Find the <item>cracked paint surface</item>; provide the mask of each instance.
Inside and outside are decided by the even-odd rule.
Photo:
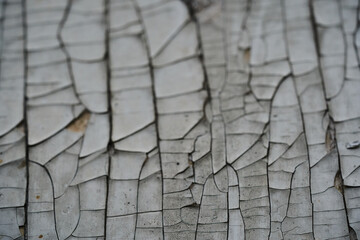
[[[167,0],[2,0],[0,7],[0,239],[118,240],[127,239],[168,240],[184,239],[213,240],[272,239],[357,239],[360,234],[360,106],[360,67],[359,1],[355,0],[199,0],[195,1]]]

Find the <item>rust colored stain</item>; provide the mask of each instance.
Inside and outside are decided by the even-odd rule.
[[[79,118],[78,118],[70,124],[67,128],[69,130],[75,132],[85,132],[88,122],[90,118],[90,114],[89,112],[85,112],[81,114]]]

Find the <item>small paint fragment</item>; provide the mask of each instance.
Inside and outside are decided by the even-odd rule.
[[[329,127],[326,132],[325,139],[325,145],[328,152],[329,152],[334,148],[334,144],[332,132],[331,131]]]
[[[360,145],[360,141],[356,140],[357,141],[354,141],[346,143],[346,148],[349,149],[355,149],[359,147]]]
[[[343,182],[340,172],[338,171],[335,177],[334,182],[334,186],[342,195],[343,193]]]

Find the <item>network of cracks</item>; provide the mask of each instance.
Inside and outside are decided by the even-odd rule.
[[[1,0],[0,8],[0,239],[97,240],[164,240],[181,240],[343,239],[356,240],[360,233],[360,55],[359,0],[196,0]]]

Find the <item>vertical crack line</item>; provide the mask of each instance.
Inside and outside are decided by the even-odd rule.
[[[72,68],[71,59],[71,57],[62,38],[61,33],[67,20],[69,16],[72,4],[72,0],[67,0],[67,4],[65,10],[64,8],[64,13],[62,17],[58,26],[57,33],[57,40],[58,40],[60,44],[60,48],[64,53],[66,57],[66,62],[67,68],[68,66],[70,80],[71,80],[75,95],[81,104],[82,102],[79,96],[78,92],[76,88],[75,80]]]
[[[280,228],[282,229],[278,229],[282,232],[281,233],[282,236],[285,240],[284,236],[288,232],[284,232],[283,229],[283,224],[286,218],[290,218],[288,217],[290,204],[292,193],[293,195],[293,188],[292,188],[294,176],[297,169],[299,165],[295,168],[295,169],[293,173],[291,175],[289,193],[287,201],[286,212],[284,218],[279,222],[280,224]],[[282,189],[275,189],[278,191],[285,191]]]
[[[23,120],[25,139],[25,151],[26,173],[26,189],[24,210],[25,218],[24,225],[25,239],[28,239],[28,211],[29,189],[29,160],[28,135],[27,112],[27,100],[26,93],[27,83],[28,65],[27,42],[27,25],[26,21],[27,17],[26,8],[26,0],[22,0],[21,2],[22,8],[22,13],[23,43],[23,52],[24,56],[23,57],[24,64],[23,95],[24,93],[23,100]]]
[[[206,181],[205,179],[204,184],[201,185],[203,185],[202,192],[199,203],[200,203],[199,205],[199,209],[197,217],[197,222],[195,232],[195,236],[194,240],[197,240],[197,236],[199,224],[200,214],[201,206],[205,190],[205,185],[208,180],[212,174],[211,173],[208,177],[207,175]]]
[[[162,165],[162,160],[160,146],[160,140],[158,122],[158,111],[156,102],[155,83],[154,72],[154,68],[152,60],[150,51],[149,42],[147,38],[146,30],[143,18],[142,17],[140,6],[137,4],[136,0],[132,0],[136,14],[139,20],[140,24],[142,28],[142,39],[141,39],[145,46],[145,48],[148,60],[148,64],[150,73],[151,81],[151,88],[153,100],[154,112],[155,121],[154,121],[156,133],[157,141],[156,139],[158,151],[160,163],[161,181],[162,188],[161,201],[162,207],[161,211],[162,217],[162,231],[163,239],[165,239],[164,224],[164,218],[163,209],[164,201],[163,197],[164,193],[163,172]],[[135,233],[136,231],[136,225],[135,227]],[[137,212],[136,219],[138,214]]]
[[[320,49],[320,42],[318,36],[318,32],[315,19],[314,4],[313,5],[314,0],[309,0],[310,16],[311,23],[313,36],[315,44],[316,49],[318,66],[322,84],[321,83],[322,87],[324,93],[327,110],[328,113],[329,111],[329,106],[328,101],[326,98],[325,84],[324,75],[321,67],[321,63],[320,56],[321,58]],[[333,132],[333,137],[334,145],[336,149],[336,152],[338,160],[338,172],[340,173],[341,179],[342,177],[341,164],[339,150],[338,152],[336,133],[335,122],[331,115],[329,113],[329,126],[332,128]],[[343,193],[342,195],[345,213],[346,215],[347,224],[349,233],[350,233],[350,225],[346,203],[345,195]],[[344,38],[345,48],[346,46],[346,41]],[[345,67],[345,62],[344,64],[344,69]],[[342,80],[345,81],[345,79]],[[346,56],[346,51],[345,54]]]
[[[211,93],[208,76],[205,65],[204,54],[204,52],[202,42],[201,32],[200,28],[200,24],[196,16],[195,9],[193,9],[193,5],[188,1],[183,2],[185,3],[188,9],[188,11],[190,15],[191,20],[195,23],[196,29],[196,35],[198,44],[198,48],[199,52],[198,58],[201,64],[202,69],[204,77],[204,86],[203,86],[207,93],[207,96],[204,103],[204,109],[203,111],[205,116],[205,108],[207,104],[211,104]],[[211,144],[210,147],[211,149]]]
[[[4,29],[4,22],[5,18],[4,17],[5,15],[5,11],[6,1],[1,1],[0,4],[1,8],[0,13],[1,13],[0,20],[0,38],[3,43]],[[2,52],[3,48],[3,44],[0,44],[0,53],[2,57],[3,50]],[[2,63],[2,58],[1,56],[0,59],[0,63]],[[1,72],[1,68],[0,70]]]
[[[196,11],[191,1],[182,0],[187,7],[191,20],[195,23],[199,54],[198,57],[203,71],[204,79],[203,88],[207,91],[207,96],[205,100],[203,112],[205,120],[206,118],[206,111],[205,109],[207,104],[212,105],[212,101],[211,92],[207,70],[205,64],[205,59],[203,43],[203,39],[202,39],[200,23],[196,15]],[[200,212],[201,205],[204,193],[205,185],[207,181],[211,175],[209,175],[206,180],[203,186],[202,193],[200,200],[199,211],[197,217],[196,227],[195,232],[195,240],[197,239],[198,228],[199,224]],[[212,171],[214,164],[213,165],[212,149],[213,141],[212,122],[209,123],[210,142],[210,146],[209,153],[212,166]],[[227,239],[229,235],[229,225],[227,228]],[[229,219],[229,207],[227,207],[227,213]],[[226,142],[225,143],[225,158],[226,156]],[[228,193],[227,194],[227,203],[229,202]],[[192,170],[195,171],[195,164]],[[223,42],[225,39],[223,33]],[[226,48],[224,47],[223,51],[225,52]],[[224,137],[225,141],[226,141],[226,134]],[[226,76],[228,74],[225,72]],[[215,178],[214,180],[216,185]],[[229,220],[226,222],[229,223]],[[220,102],[220,97],[219,100]]]
[[[360,66],[360,58],[359,54],[360,52],[359,52],[360,50],[356,43],[356,38],[357,34],[360,30],[360,2],[358,2],[358,5],[356,13],[356,22],[355,31],[353,37],[353,39],[354,47],[356,51],[355,57],[356,56],[358,63],[359,68]]]
[[[229,222],[230,214],[230,206],[229,191],[229,185],[228,183],[228,188],[226,193],[227,205],[227,234],[226,238],[229,239],[229,238],[230,232],[229,234],[230,228],[230,220]],[[226,162],[225,169],[227,171],[229,170],[227,169],[226,169],[228,165]],[[239,204],[240,206],[240,202],[239,200]],[[240,198],[240,195],[239,196]]]
[[[293,78],[293,82],[295,89],[297,93],[296,95],[299,106],[301,113],[300,112],[302,123],[303,133],[305,137],[304,139],[306,146],[307,154],[307,158],[309,169],[309,179],[308,177],[309,183],[309,189],[311,206],[311,210],[312,228],[312,232],[313,238],[315,238],[314,233],[314,207],[313,200],[312,196],[313,196],[312,192],[311,183],[311,173],[310,160],[309,147],[307,139],[307,135],[306,131],[305,126],[304,114],[302,104],[300,103],[300,99],[299,92],[295,83],[294,79]]]
[[[269,110],[268,114],[269,118],[268,122],[264,125],[262,133],[257,140],[251,147],[252,147],[265,136],[267,136],[267,143],[265,161],[266,159],[266,174],[267,194],[268,194],[267,198],[269,205],[269,215],[268,213],[269,218],[268,239],[270,239],[271,231],[271,208],[269,178],[268,169],[269,167],[268,162],[268,158],[270,150],[270,126],[272,110],[272,102],[273,98],[265,102],[269,102]],[[251,12],[253,8],[252,4],[252,0],[246,0],[245,11],[246,13],[244,14],[243,21],[241,27],[242,32],[247,31],[248,33],[248,27],[249,19]],[[248,73],[248,78],[246,84],[249,90],[248,92],[252,94],[256,100],[257,104],[258,102],[261,106],[261,102],[255,94],[253,94],[253,89],[251,83],[253,76],[253,72],[252,72],[250,63],[246,59],[248,68],[249,68]],[[246,239],[246,223],[244,219],[243,214],[241,210],[241,200],[239,197],[239,208],[241,216],[243,220],[244,226],[244,239]],[[249,46],[245,49],[244,48],[243,58],[245,58],[246,50],[247,50],[250,56],[251,52],[251,42],[249,42]],[[283,81],[288,77],[286,76],[281,79],[281,80],[275,90],[274,95]],[[237,173],[239,189],[239,196],[241,192],[240,183],[240,179]],[[263,38],[263,33],[260,37]]]
[[[188,9],[188,11],[190,15],[191,20],[195,23],[196,29],[196,35],[198,44],[198,48],[199,52],[198,58],[201,65],[204,77],[204,80],[203,87],[206,91],[207,92],[207,96],[204,103],[203,113],[204,115],[204,119],[208,119],[206,117],[206,107],[208,103],[211,107],[212,102],[211,101],[211,92],[207,70],[205,64],[204,48],[202,42],[201,30],[200,23],[196,15],[196,12],[193,5],[190,1],[184,1]],[[210,148],[209,150],[211,163],[213,168],[212,160],[213,162],[213,160],[211,152],[212,152],[213,137],[212,128],[212,123],[207,122],[209,123],[210,143]],[[195,240],[196,238],[199,224],[197,220],[195,234]],[[199,221],[200,211],[200,207],[199,205],[199,210],[198,219]],[[195,173],[195,166],[194,164],[193,170]],[[201,198],[202,201],[203,194]],[[203,190],[202,194],[204,193],[204,191]]]
[[[222,36],[224,56],[225,62],[225,67],[224,65],[225,70],[225,74],[224,78],[225,78],[222,84],[221,89],[219,92],[219,97],[218,95],[219,101],[219,106],[221,114],[221,119],[224,129],[224,146],[225,167],[228,163],[227,155],[227,138],[226,125],[224,120],[222,108],[221,103],[221,95],[227,83],[228,75],[228,63],[229,61],[227,32],[226,25],[226,13],[224,9],[226,9],[226,0],[225,0],[221,2],[221,8],[222,28]],[[228,216],[227,239],[229,235],[229,208],[228,210]],[[227,196],[227,200],[229,200],[228,197],[228,193]],[[215,177],[214,179],[214,180],[216,184]]]
[[[271,200],[270,186],[269,171],[269,163],[270,145],[270,136],[271,132],[270,131],[272,108],[272,103],[273,97],[271,101],[270,100],[269,115],[269,122],[267,131],[268,137],[267,149],[266,156],[267,161],[266,166],[267,184],[268,193],[269,209],[269,219],[270,223],[269,224],[269,228],[268,239],[270,239],[272,228],[272,216],[271,207],[272,209]],[[276,94],[276,91],[273,93]],[[240,186],[240,183],[239,184]]]
[[[239,193],[238,192],[239,205],[238,209],[239,209],[240,214],[242,222],[243,222],[244,240],[246,240],[246,236],[245,225],[244,216],[241,210],[241,200],[240,198],[241,194],[240,181],[238,171],[230,164],[227,165],[234,171],[234,172],[236,176],[237,181],[237,185],[236,185],[238,189]],[[228,206],[228,213],[230,209],[229,208]],[[237,209],[238,208],[234,209],[237,210]],[[229,195],[229,190],[228,193]]]
[[[266,134],[268,133],[268,144],[266,156],[267,160],[268,160],[268,159],[270,152],[270,145],[272,142],[270,141],[271,129],[270,127],[271,125],[272,108],[274,97],[278,91],[280,87],[287,78],[291,76],[291,74],[287,74],[289,75],[286,75],[281,79],[279,83],[276,87],[272,98],[270,101],[269,106],[270,104],[269,116],[269,120],[267,133],[263,133]],[[271,208],[270,189],[269,170],[269,166],[268,161],[267,162],[266,170],[267,176],[268,192],[269,206],[270,210],[269,214],[270,220],[270,227],[269,232],[268,239],[270,239],[271,231],[271,225],[272,221]],[[291,147],[291,146],[292,145],[288,146]],[[271,163],[274,164],[274,163],[275,162]],[[289,189],[290,191],[292,190],[290,189]]]
[[[65,45],[61,36],[61,32],[70,13],[70,11],[72,4],[72,0],[67,0],[66,6],[64,10],[63,15],[59,23],[57,31],[57,40],[59,41],[61,50],[65,53],[66,57],[66,60],[69,72],[70,78],[72,82],[74,89],[76,90],[76,89],[73,73],[71,65],[71,61],[70,56],[67,51]],[[44,168],[49,176],[50,181],[51,180],[53,196],[53,203],[54,221],[55,225],[54,227],[57,238],[58,240],[59,238],[56,222],[55,200],[54,195],[54,185],[53,180],[51,176],[46,167],[40,166]],[[76,91],[74,91],[77,97],[78,99],[79,97]]]
[[[112,114],[111,100],[112,96],[111,91],[111,70],[110,65],[111,67],[110,56],[110,27],[109,20],[110,16],[109,12],[110,8],[110,0],[104,0],[105,8],[104,16],[106,29],[105,34],[105,51],[104,60],[106,63],[106,77],[107,91],[108,111],[109,131],[109,140],[107,148],[108,154],[108,170],[106,180],[106,188],[105,207],[104,230],[104,237],[106,240],[107,234],[108,203],[109,197],[109,192],[110,174],[112,159],[111,157],[114,149],[112,138],[113,121]]]
[[[56,204],[55,203],[56,199],[55,196],[55,192],[54,181],[48,169],[44,166],[41,166],[43,165],[37,163],[40,167],[44,169],[44,170],[48,176],[50,180],[52,189],[53,206],[54,220],[54,228],[56,235],[57,239],[60,240],[58,231],[57,226],[56,212],[55,208]]]
[[[300,92],[295,81],[295,76],[292,72],[291,74],[292,78],[292,82],[294,86],[295,90],[296,97],[301,117],[301,124],[304,136],[304,139],[306,147],[306,153],[308,165],[309,166],[308,170],[309,178],[308,176],[309,185],[308,185],[310,197],[311,209],[311,218],[312,222],[311,225],[312,233],[312,237],[315,238],[314,233],[314,207],[313,200],[312,196],[313,196],[312,192],[311,183],[311,172],[309,148],[307,137],[307,135],[305,125],[304,113],[300,98]],[[292,65],[290,58],[289,46],[287,42],[287,31],[288,31],[286,27],[286,11],[285,0],[282,0],[281,3],[282,12],[281,10],[282,18],[282,20],[284,24],[284,35],[286,47],[286,51],[288,58],[289,64]],[[292,185],[291,186],[290,184],[290,188],[289,201],[290,201],[291,192],[292,192]],[[298,166],[297,166],[293,174],[294,175]],[[313,22],[312,20],[310,17],[310,21]],[[291,184],[292,184],[292,180],[291,179]],[[290,203],[290,202],[289,203],[288,201],[288,206]],[[319,64],[318,62],[318,66],[320,66]],[[314,35],[313,31],[312,34]],[[309,11],[310,13],[310,8]]]
[[[243,22],[241,28],[242,32],[244,32],[244,30],[247,30],[247,26],[249,17],[252,10],[252,0],[246,0],[246,4],[245,11],[246,13],[243,18]],[[238,181],[239,197],[239,208],[240,214],[242,218],[244,230],[244,240],[246,240],[246,222],[241,209],[241,193],[243,189],[241,189],[240,184],[240,180],[237,170],[236,172],[235,170]],[[252,73],[249,62],[247,62],[247,66],[249,67],[247,83],[248,90],[252,92],[251,82],[252,78]],[[268,165],[266,162],[267,187],[268,189],[269,211],[270,214],[271,209],[270,204],[269,182],[268,177]],[[267,124],[266,126],[265,124],[263,132],[267,128]],[[268,237],[269,239],[271,229],[270,227]],[[245,50],[243,54],[243,60],[245,57]],[[251,44],[248,48],[248,52],[251,48]],[[259,138],[260,140],[264,132],[263,133]],[[271,218],[271,213],[269,217],[270,220]],[[270,115],[269,117],[269,123],[270,121]],[[269,225],[271,226],[271,220]],[[254,146],[256,143],[255,141]],[[258,99],[255,100],[258,101]]]

